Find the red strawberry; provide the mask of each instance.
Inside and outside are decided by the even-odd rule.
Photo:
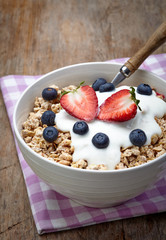
[[[98,100],[95,92],[92,87],[91,87],[87,85],[86,86],[82,86],[79,88],[62,96],[60,100],[60,103],[63,108],[71,115],[82,120],[89,121],[93,120],[96,116],[98,112]]]
[[[137,112],[137,107],[136,103],[132,100],[130,90],[126,89],[124,89],[117,92],[105,100],[105,101],[100,107],[100,111],[98,117],[98,119],[105,121],[116,121],[121,122],[129,120],[135,117],[135,116]]]

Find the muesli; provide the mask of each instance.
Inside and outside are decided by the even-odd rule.
[[[34,100],[34,106],[27,119],[22,126],[22,137],[29,147],[42,156],[60,164],[76,168],[96,170],[123,169],[137,166],[153,160],[166,152],[166,106],[163,95],[159,94],[147,84],[141,84],[137,87],[132,87],[124,86],[115,88],[111,83],[107,83],[105,79],[99,78],[90,86],[81,84],[77,87],[73,85],[60,89],[54,85],[44,89],[41,95]]]

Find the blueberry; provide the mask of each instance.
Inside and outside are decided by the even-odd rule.
[[[56,123],[54,123],[55,117],[56,116],[54,112],[49,110],[47,111],[46,111],[43,113],[41,118],[42,124],[46,124],[48,126],[52,126]]]
[[[43,136],[45,140],[51,143],[57,139],[59,131],[58,133],[58,131],[55,127],[51,126],[47,127],[46,127],[43,132]]]
[[[107,92],[111,91],[115,89],[115,86],[111,83],[106,83],[102,85],[100,85],[99,90],[101,92]]]
[[[92,143],[93,143],[95,147],[100,149],[108,147],[109,143],[109,139],[107,135],[103,133],[99,132],[100,133],[95,134],[92,139]]]
[[[144,131],[140,129],[135,129],[129,134],[129,138],[132,144],[136,146],[140,147],[144,145],[147,139],[146,135]]]
[[[107,81],[103,78],[99,78],[96,80],[95,81],[92,85],[92,88],[96,91],[98,91],[100,86],[106,83]]]
[[[137,88],[137,92],[140,94],[145,95],[151,95],[152,94],[152,90],[150,86],[147,84],[142,84],[144,83],[140,84]]]
[[[46,88],[42,91],[42,95],[43,99],[48,100],[52,100],[57,98],[57,93],[56,89],[49,87],[47,88]]]
[[[88,132],[89,128],[86,122],[82,121],[78,121],[74,124],[73,128],[73,132],[77,134],[82,135],[86,134]]]

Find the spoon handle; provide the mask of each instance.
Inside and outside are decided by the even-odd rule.
[[[166,41],[166,22],[163,22],[158,28],[151,36],[146,43],[140,50],[136,52],[136,54],[127,61],[124,65],[129,69],[130,73],[129,75],[130,75],[135,72],[138,68],[148,56],[160,46]]]

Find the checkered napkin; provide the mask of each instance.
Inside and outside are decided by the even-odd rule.
[[[123,204],[116,207],[98,209],[82,206],[54,191],[37,177],[27,164],[24,159],[16,143],[18,155],[25,180],[28,195],[32,212],[38,233],[40,234],[59,231],[69,229],[105,222],[134,217],[142,215],[161,212],[166,210],[166,177],[157,182],[157,183],[142,194]],[[1,88],[12,129],[13,129],[12,117],[15,104],[23,91],[29,85],[38,79],[40,76],[25,76],[11,75],[0,78]],[[144,62],[141,66],[142,69],[145,69],[154,73],[166,80],[166,54],[162,54],[158,55],[152,55],[147,59]],[[109,62],[124,64],[127,60],[127,58],[112,60]]]

